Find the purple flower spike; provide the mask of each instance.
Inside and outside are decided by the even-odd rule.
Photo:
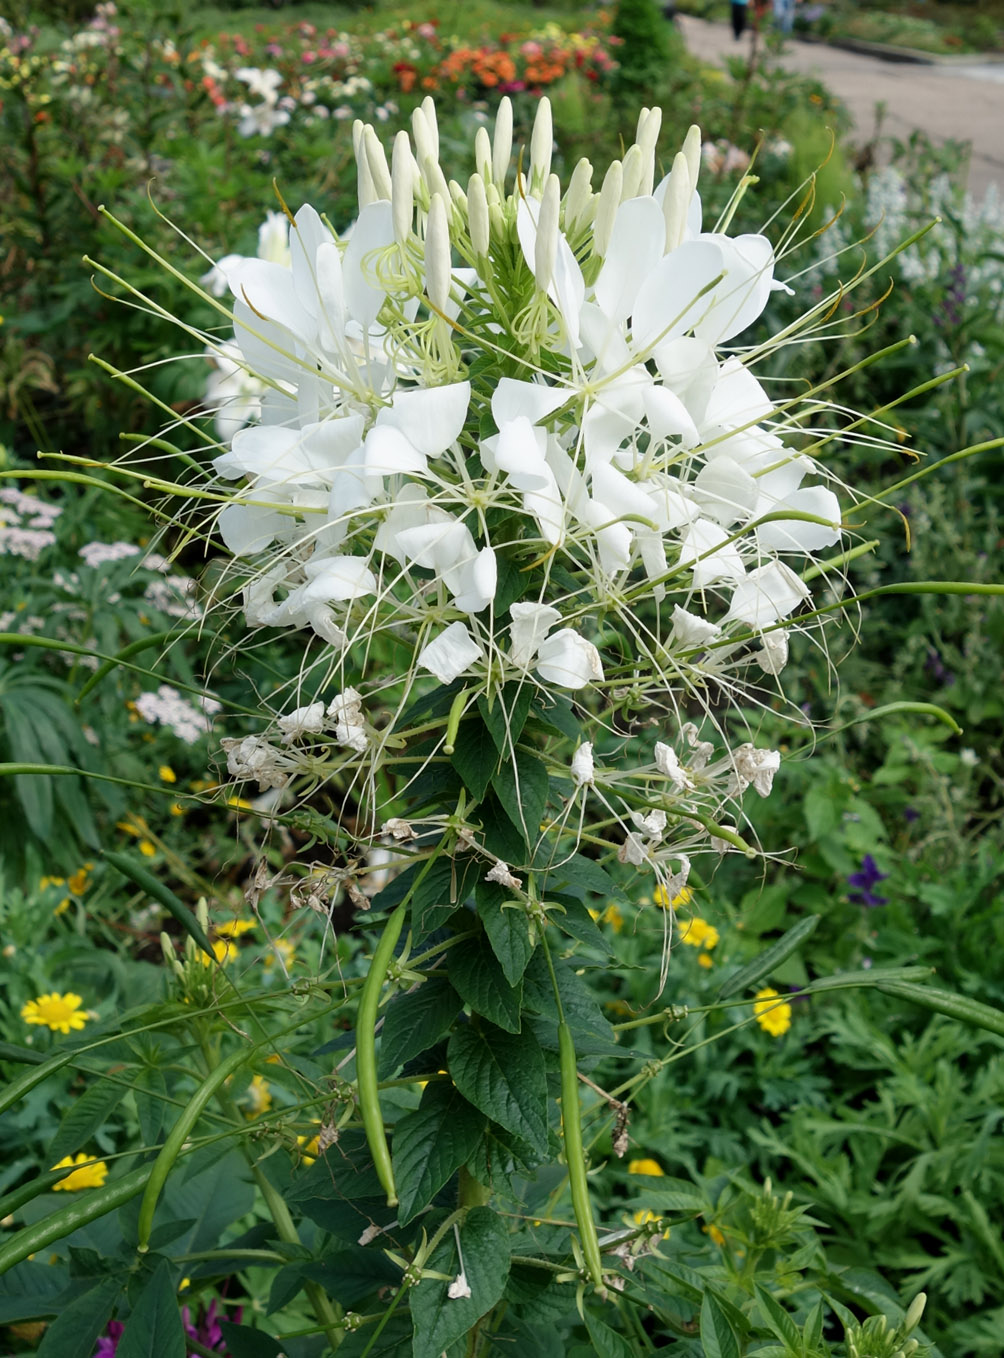
[[[889,899],[870,890],[879,882],[888,879],[888,874],[880,872],[871,854],[864,854],[861,870],[847,876],[848,885],[861,889],[850,893],[849,898],[852,902],[861,904],[869,908],[884,905]]]

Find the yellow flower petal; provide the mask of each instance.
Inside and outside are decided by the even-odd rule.
[[[71,1168],[72,1172],[53,1185],[53,1191],[73,1191],[102,1186],[107,1176],[108,1168],[107,1163],[82,1152],[73,1157],[65,1157],[56,1163],[51,1169]]]
[[[664,1171],[656,1160],[649,1158],[640,1158],[629,1161],[627,1173],[631,1174],[655,1177],[664,1177]]]
[[[67,1034],[72,1030],[78,1031],[84,1028],[88,1017],[86,1013],[80,1011],[83,1001],[79,995],[69,992],[64,995],[56,993],[47,993],[25,1004],[19,1014],[26,1023],[46,1027]]]
[[[772,1036],[780,1037],[791,1028],[792,1007],[788,1002],[780,1000],[779,994],[776,989],[768,987],[758,991],[754,1001],[754,1013],[758,1025]]]

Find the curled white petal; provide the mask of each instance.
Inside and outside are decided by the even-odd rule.
[[[538,648],[536,669],[541,678],[547,683],[570,689],[578,689],[591,682],[602,681],[604,674],[599,652],[593,644],[570,629],[566,628],[546,638]]]
[[[473,639],[466,625],[458,621],[449,626],[422,649],[417,658],[419,664],[431,673],[444,684],[448,684],[465,672],[481,657],[481,649]]]

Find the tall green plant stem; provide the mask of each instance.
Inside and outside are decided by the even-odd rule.
[[[257,1162],[246,1141],[241,1138],[241,1151],[251,1170],[253,1177],[275,1226],[278,1237],[284,1244],[302,1245],[300,1237],[284,1199]],[[303,1288],[319,1323],[324,1331],[333,1350],[337,1349],[343,1336],[340,1311],[334,1305],[319,1284],[308,1280]],[[216,1098],[225,1116],[238,1127],[242,1121],[240,1111],[225,1088],[221,1087],[216,1092]],[[212,1071],[217,1064],[207,1038],[204,1034],[199,1043],[208,1069]]]

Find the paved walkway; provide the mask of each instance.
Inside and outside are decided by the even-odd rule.
[[[1004,192],[1004,64],[930,65],[894,62],[813,43],[789,41],[779,59],[787,69],[817,76],[847,107],[854,122],[856,139],[863,144],[874,134],[876,102],[885,103],[884,135],[905,140],[913,130],[921,129],[937,142],[952,140],[972,143],[968,185],[973,194],[981,196],[992,182]],[[748,36],[736,45],[729,27],[682,16],[678,20],[690,50],[702,59],[713,60],[747,50]]]

